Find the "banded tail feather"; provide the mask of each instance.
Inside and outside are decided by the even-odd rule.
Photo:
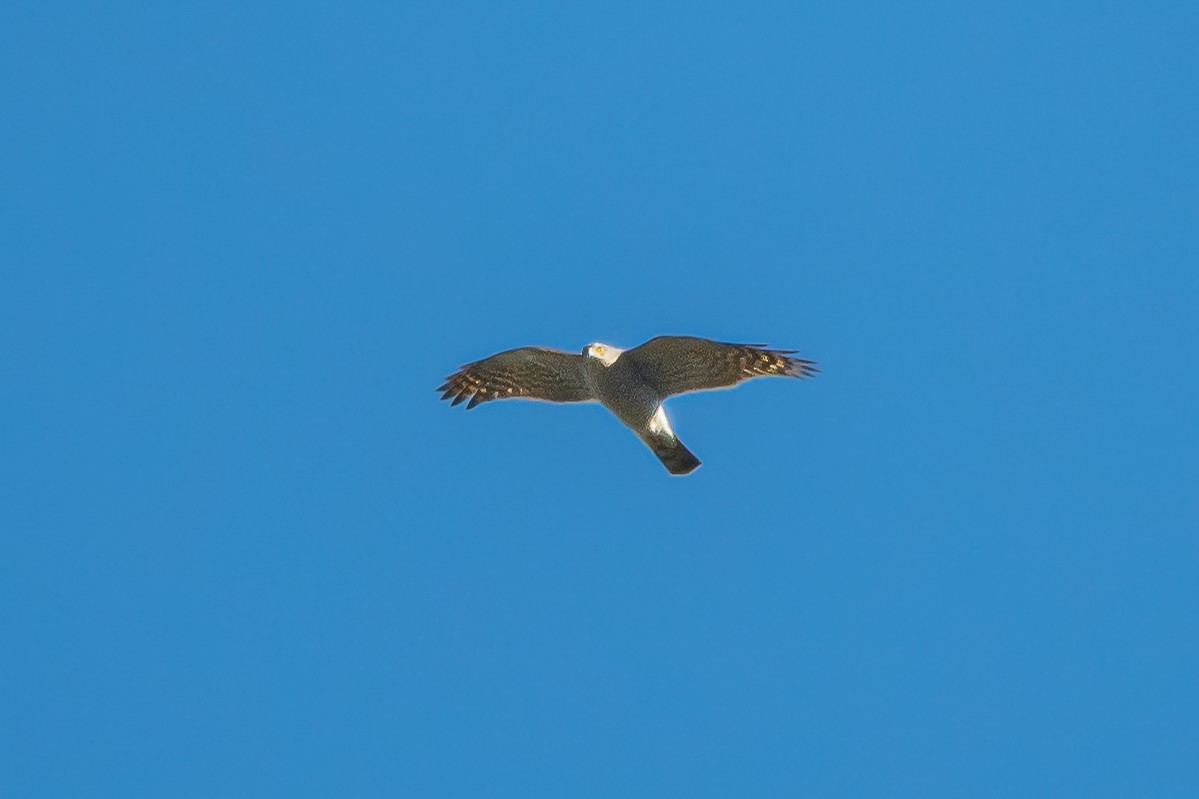
[[[672,475],[680,476],[689,474],[701,465],[701,461],[675,436],[645,436],[645,442]]]

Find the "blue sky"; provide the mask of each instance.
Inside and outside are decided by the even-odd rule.
[[[0,793],[8,797],[533,796],[1196,796],[1199,730],[1197,333],[1199,181],[1199,15],[1188,4],[421,4],[302,3],[16,4],[0,10],[0,354],[1,536]],[[687,479],[670,479],[649,451],[599,407],[495,402],[465,414],[438,402],[434,387],[458,365],[516,345],[635,344],[664,332],[798,348],[824,368],[814,382],[770,381],[672,401],[674,428],[705,465]]]

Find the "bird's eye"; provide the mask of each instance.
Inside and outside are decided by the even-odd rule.
[[[601,346],[595,347],[595,351],[597,355],[603,356],[605,352],[605,347]]]

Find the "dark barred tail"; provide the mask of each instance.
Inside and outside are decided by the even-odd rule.
[[[680,476],[689,474],[701,465],[701,461],[676,438],[672,436],[665,436],[655,437],[647,436],[645,442],[662,462],[668,471],[673,475]]]

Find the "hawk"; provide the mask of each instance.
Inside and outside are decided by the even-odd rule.
[[[654,452],[672,475],[688,475],[702,463],[674,434],[662,403],[671,396],[698,391],[727,388],[756,377],[812,378],[818,371],[815,362],[794,357],[795,350],[773,350],[764,345],[730,344],[695,337],[661,336],[626,351],[604,343],[591,343],[578,354],[548,348],[526,347],[505,351],[462,367],[437,389],[452,406],[466,401],[468,410],[482,403],[498,399],[521,398],[555,402],[600,402],[631,430]]]

